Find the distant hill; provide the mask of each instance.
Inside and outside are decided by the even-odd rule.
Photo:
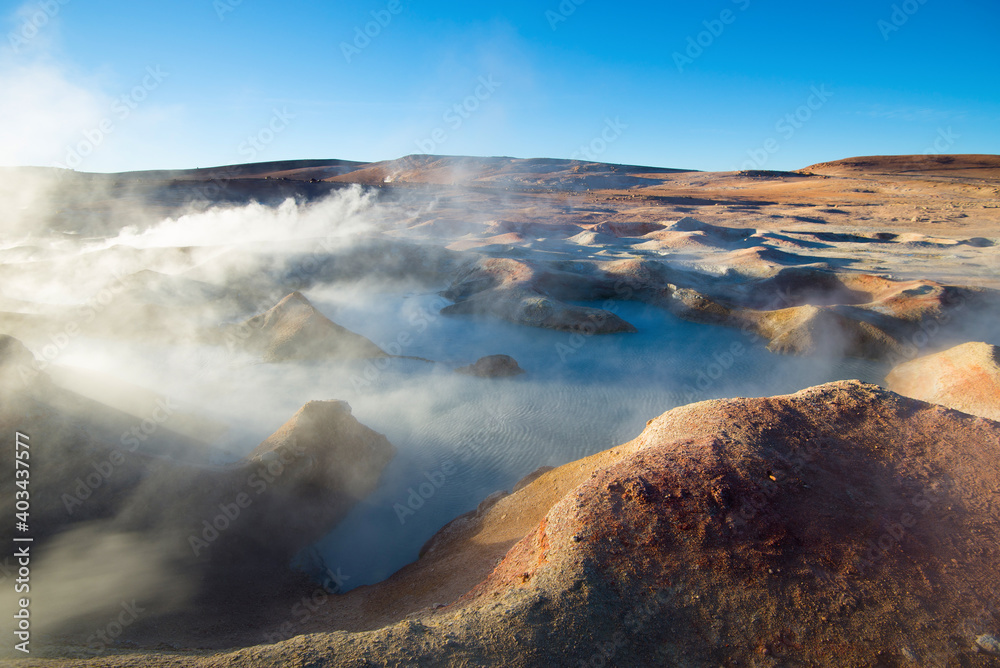
[[[327,179],[333,182],[346,182],[373,185],[396,183],[506,187],[518,189],[577,189],[622,188],[655,184],[659,175],[682,173],[693,170],[610,164],[567,159],[491,157],[411,155],[395,160],[371,163],[355,171]]]
[[[283,177],[295,180],[309,180],[313,178],[321,180],[353,171],[368,164],[363,162],[333,159],[310,159],[306,160],[292,160],[251,163],[195,169],[165,170],[150,170],[119,173],[118,176],[154,180],[182,179],[201,180],[244,178],[279,178]]]
[[[950,178],[1000,180],[1000,155],[980,154],[954,155],[912,155],[856,157],[812,165],[800,171],[833,176],[857,176],[862,174],[881,175],[946,177]]]

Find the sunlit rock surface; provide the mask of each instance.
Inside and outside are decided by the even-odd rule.
[[[651,421],[642,434],[629,443],[546,472],[480,514],[466,516],[442,529],[418,562],[371,591],[348,594],[296,629],[314,634],[190,662],[196,666],[222,661],[272,667],[309,659],[322,665],[363,666],[374,657],[384,664],[461,665],[472,662],[524,666],[576,664],[610,656],[616,665],[796,664],[866,665],[878,656],[897,663],[912,655],[927,661],[989,666],[989,659],[974,648],[978,637],[993,632],[1000,595],[992,583],[1000,561],[996,532],[1000,516],[1000,425],[856,382],[838,382],[779,397],[709,401],[675,409]],[[407,618],[362,634],[333,630],[353,626],[337,612],[342,607],[373,614],[391,599],[412,612]],[[470,576],[474,584],[464,595],[448,582]],[[168,665],[173,656],[143,656],[144,665]],[[126,658],[106,657],[104,665],[127,665]]]
[[[935,354],[922,357],[902,364],[893,369],[886,378],[887,386],[894,391],[906,396],[942,405],[968,413],[1000,421],[1000,348],[983,343],[971,342]]]
[[[334,323],[317,310],[304,296],[294,291],[268,311],[246,321],[235,336],[245,335],[247,348],[262,355],[265,361],[274,362],[292,360],[332,358],[376,358],[388,355],[369,340]]]

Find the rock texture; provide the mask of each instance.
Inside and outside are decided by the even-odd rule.
[[[968,413],[1000,421],[1000,348],[983,343],[969,342],[942,352],[919,358],[895,367],[886,378],[887,387],[902,395],[945,406]]]
[[[457,373],[487,378],[499,378],[516,376],[525,373],[512,356],[499,354],[482,357],[473,364],[456,369]]]
[[[236,337],[245,337],[248,349],[261,353],[265,361],[273,362],[295,360],[331,358],[336,359],[357,359],[387,357],[386,353],[369,340],[332,322],[321,313],[299,292],[292,292],[271,309],[246,321],[237,331]]]
[[[901,357],[911,340],[959,323],[961,317],[996,312],[1000,299],[994,292],[945,285],[927,280],[896,281],[874,275],[839,273],[828,267],[796,264],[786,252],[751,248],[715,261],[732,263],[721,277],[680,268],[657,259],[639,258],[611,261],[550,262],[508,258],[484,258],[466,266],[443,295],[456,303],[443,309],[442,313],[489,315],[524,325],[596,334],[609,334],[635,331],[634,327],[613,313],[615,301],[639,301],[663,307],[683,319],[738,328],[767,342],[772,352],[801,355],[845,355],[873,360]],[[718,245],[751,234],[752,230],[722,228],[687,218],[671,227],[650,234],[710,234]],[[603,308],[572,306],[571,301],[603,302]],[[679,225],[683,232],[669,232]]]
[[[37,375],[37,365],[34,355],[17,339],[8,335],[0,334],[0,386],[5,387],[9,386],[12,392],[24,379]]]
[[[675,409],[650,422],[640,437],[618,448],[548,471],[479,515],[464,516],[460,525],[446,527],[414,568],[361,595],[374,602],[379,587],[395,587],[399,592],[441,588],[440,568],[456,558],[486,576],[471,591],[438,611],[432,606],[392,625],[361,634],[333,630],[213,656],[186,658],[190,665],[367,665],[374,660],[383,665],[762,665],[904,665],[915,660],[924,665],[991,666],[994,659],[975,648],[979,638],[998,632],[1000,601],[994,578],[1000,566],[1000,424],[900,396],[872,385],[844,380],[782,397],[709,401]],[[177,654],[101,658],[102,665],[173,665]],[[492,536],[503,526],[524,528],[513,546]],[[490,545],[506,552],[499,563],[474,550]],[[307,630],[323,631],[321,618]]]
[[[445,314],[465,314],[490,315],[519,324],[558,330],[605,334],[637,331],[633,326],[606,309],[570,305],[561,300],[581,300],[600,299],[602,294],[609,294],[610,287],[603,289],[598,279],[592,279],[569,272],[550,269],[528,262],[506,258],[485,258],[467,265],[443,295],[456,303],[441,310]]]
[[[59,387],[40,369],[26,377],[8,372],[12,363],[24,367],[35,359],[15,338],[0,338],[0,428],[6,433],[25,432],[36,446],[31,451],[32,532],[38,550],[57,550],[62,535],[84,535],[114,542],[122,536],[156,548],[158,568],[179,573],[174,590],[185,590],[197,603],[217,611],[240,601],[267,599],[289,583],[289,562],[295,554],[335,526],[355,504],[371,493],[396,450],[384,436],[357,422],[345,401],[310,401],[244,459],[227,466],[196,465],[180,458],[177,453],[202,450],[204,446],[170,430],[170,412],[144,442],[127,438],[135,432],[136,418]],[[13,447],[0,452],[0,465],[13,470]],[[13,515],[14,494],[0,500],[0,511]],[[0,529],[0,537],[10,542],[13,525]]]

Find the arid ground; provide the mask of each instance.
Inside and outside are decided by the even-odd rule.
[[[381,163],[317,160],[103,176],[19,168],[0,171],[8,231],[0,246],[0,427],[31,436],[33,574],[38,590],[31,658],[9,653],[22,666],[340,666],[477,665],[1000,666],[1000,249],[1000,155],[855,157],[787,172],[712,173],[559,160],[414,156]],[[365,523],[366,512],[430,522],[430,507],[459,488],[446,482],[486,437],[469,430],[442,431],[426,441],[460,454],[431,462],[406,483],[410,427],[376,429],[363,418],[381,401],[399,413],[385,425],[428,423],[435,393],[466,396],[486,425],[501,424],[510,459],[490,459],[501,471],[446,507],[472,510],[436,521],[418,559],[380,581],[353,586],[323,559],[322,545]],[[626,436],[600,447],[580,446],[579,403],[596,423],[615,421],[622,411],[601,415],[602,371],[577,376],[578,369],[627,359],[631,336],[654,352],[607,376],[608,396],[645,414]],[[482,349],[430,338],[441,315],[483,341]],[[523,337],[547,342],[548,360],[496,358]],[[566,394],[531,423],[510,396],[541,404],[547,391]],[[657,336],[681,374],[653,368]],[[523,447],[546,423],[551,452]],[[793,387],[800,365],[810,365],[816,382]],[[13,448],[0,457],[14,490]],[[776,369],[790,369],[784,385],[764,378]],[[492,480],[519,480],[495,494]],[[13,493],[0,500],[13,516]]]

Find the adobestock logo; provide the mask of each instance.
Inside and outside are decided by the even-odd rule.
[[[398,502],[392,506],[401,525],[405,524],[408,517],[413,515],[424,506],[427,501],[432,498],[445,483],[448,477],[455,475],[458,469],[451,460],[443,462],[439,470],[424,473],[426,481],[415,487],[408,488],[408,496],[405,504]]]
[[[574,14],[578,7],[584,4],[587,0],[562,0],[555,10],[546,10],[545,16],[553,32],[558,28],[559,24],[566,21]]]
[[[683,52],[676,51],[671,55],[679,72],[683,73],[685,67],[692,64],[706,52],[725,31],[726,27],[735,23],[738,15],[732,9],[723,9],[717,18],[703,21],[702,24],[705,29],[687,38],[687,45]],[[731,0],[742,11],[748,10],[751,0]]]
[[[390,0],[384,9],[371,11],[370,14],[373,19],[362,26],[355,26],[354,37],[351,43],[345,42],[340,42],[340,48],[345,60],[348,64],[365,49],[389,26],[395,16],[399,15],[403,10],[401,0]]]
[[[268,123],[254,134],[247,136],[246,140],[239,145],[238,150],[239,154],[247,157],[252,162],[264,148],[273,142],[277,136],[286,130],[290,123],[289,122],[297,116],[288,112],[287,107],[280,110],[274,108],[272,116]]]
[[[12,51],[16,54],[20,53],[21,49],[37,36],[41,30],[51,22],[60,11],[62,5],[68,4],[70,0],[45,0],[37,4],[37,10],[25,17],[17,30],[8,33],[8,41]]]
[[[146,100],[150,93],[158,88],[164,80],[171,76],[158,65],[146,67],[146,73],[141,82],[127,93],[115,98],[110,107],[111,114],[100,121],[95,128],[83,131],[81,140],[66,148],[65,163],[55,163],[56,167],[63,169],[75,169],[80,166],[85,158],[93,153],[117,127],[116,122],[123,122]]]
[[[932,145],[924,150],[924,155],[937,155],[947,153],[962,136],[953,131],[950,126],[946,129],[939,128],[937,136]]]
[[[784,141],[788,141],[812,119],[815,113],[821,109],[834,94],[825,84],[818,86],[812,86],[806,102],[777,120],[774,127]],[[763,169],[773,155],[778,153],[783,145],[776,137],[771,137],[764,141],[760,148],[746,150],[749,160],[743,163],[741,170],[748,170]]]
[[[892,4],[892,11],[888,20],[881,19],[877,22],[877,26],[885,41],[889,40],[892,34],[900,30],[909,20],[914,15],[918,12],[922,5],[926,4],[927,0],[905,0],[902,4]]]
[[[489,100],[502,83],[495,80],[493,75],[478,77],[478,84],[471,94],[445,111],[441,118],[448,128],[442,127],[435,128],[426,139],[414,141],[420,153],[425,154],[432,154],[437,147],[446,142],[450,138],[449,129],[453,133],[458,131],[471,116],[481,108],[482,104]]]
[[[621,121],[619,116],[614,119],[606,118],[603,128],[599,134],[586,144],[582,145],[569,157],[573,160],[584,160],[595,162],[607,151],[610,145],[619,140],[629,126]]]

